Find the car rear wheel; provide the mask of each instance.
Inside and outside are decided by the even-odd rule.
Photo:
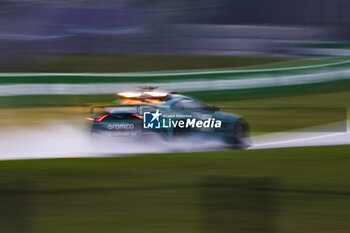
[[[153,145],[158,142],[161,142],[163,140],[161,136],[159,134],[151,132],[146,132],[148,133],[144,133],[137,138],[137,142],[141,144],[152,145]]]

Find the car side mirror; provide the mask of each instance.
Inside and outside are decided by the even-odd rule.
[[[210,110],[213,111],[219,111],[220,109],[218,106],[214,105],[210,107]]]

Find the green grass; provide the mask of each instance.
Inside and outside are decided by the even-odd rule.
[[[206,78],[210,79],[217,78],[217,74],[205,74],[191,73],[191,75],[180,75],[177,73],[169,75],[172,71],[180,70],[195,71],[206,69],[226,68],[253,67],[259,66],[261,69],[265,65],[280,64],[282,61],[281,67],[285,67],[284,62],[300,62],[300,60],[283,58],[256,57],[250,56],[216,56],[194,55],[172,55],[122,54],[75,54],[71,55],[66,55],[55,59],[51,58],[41,58],[45,61],[39,67],[32,63],[28,69],[24,68],[17,70],[18,73],[10,75],[0,75],[0,83],[4,84],[29,83],[105,83],[128,82],[148,82],[172,80],[185,80],[194,78],[201,79]],[[168,71],[166,72],[148,73],[138,74],[139,71]],[[306,64],[313,63],[323,63],[325,60],[320,61],[316,60],[309,61],[305,60]],[[120,73],[117,75],[102,75],[97,73]],[[121,72],[135,72],[132,74],[126,74]],[[21,72],[30,72],[26,75],[22,75]],[[73,73],[69,75],[59,74],[61,73]],[[222,74],[222,76],[228,76],[233,74]],[[45,74],[38,75],[37,72]],[[50,75],[45,73],[55,73]],[[90,73],[86,76],[84,73]],[[75,76],[74,73],[79,73]],[[235,75],[241,76],[242,74]],[[334,60],[335,62],[340,60]]]
[[[262,73],[269,76],[296,74],[306,70],[312,72],[327,69],[330,67],[347,67],[349,62],[344,58],[312,59],[299,59],[244,56],[216,56],[194,55],[162,55],[130,54],[126,55],[120,54],[99,54],[95,55],[89,54],[66,55],[55,59],[43,57],[44,62],[39,67],[33,64],[29,65],[30,69],[23,68],[15,71],[19,72],[14,74],[4,74],[0,76],[0,83],[5,84],[14,84],[19,83],[23,84],[52,83],[78,84],[85,83],[105,83],[128,82],[159,82],[179,80],[198,79],[228,79],[250,77],[253,75],[261,77]],[[132,73],[122,73],[114,74],[117,72],[134,72]],[[184,72],[171,72],[180,70],[184,70]],[[160,71],[154,72],[147,73],[147,71]],[[23,75],[21,72],[30,72]],[[143,71],[143,73],[136,73],[139,71]]]
[[[30,66],[20,68],[14,72],[52,72],[56,73],[95,72],[107,73],[124,72],[137,72],[160,71],[183,70],[210,69],[222,69],[226,68],[235,69],[257,69],[280,68],[295,67],[311,65],[318,65],[341,61],[344,58],[308,59],[292,58],[274,57],[252,56],[226,56],[204,55],[185,55],[163,54],[66,54],[61,56],[48,56],[42,57],[41,61],[46,60],[45,62],[31,64]],[[40,56],[36,59],[40,62]]]
[[[2,213],[10,210],[21,211],[20,206],[25,203],[32,208],[26,209],[29,219],[20,215],[14,223],[29,221],[32,231],[37,233],[76,232],[151,232],[203,232],[203,227],[208,227],[207,232],[214,226],[229,229],[233,225],[248,221],[250,226],[266,225],[275,232],[347,233],[350,228],[350,224],[347,220],[350,205],[348,183],[350,177],[348,171],[350,146],[333,146],[327,147],[275,149],[251,151],[231,151],[173,154],[161,154],[136,157],[87,159],[63,159],[20,161],[0,161],[0,174],[1,190],[5,190],[12,186],[18,191],[14,194],[2,192],[1,201],[12,201]],[[245,183],[248,188],[223,188],[200,185],[207,183],[225,183],[225,179],[229,183]],[[1,226],[11,228],[11,222],[7,222]],[[231,217],[224,222],[218,223],[227,215]],[[260,222],[268,217],[268,222]]]
[[[85,105],[91,103],[101,103],[112,102],[116,99],[116,95],[110,94],[112,95],[39,95],[17,96],[10,96],[0,97],[0,107],[27,107],[48,106],[68,106]]]
[[[329,91],[322,92],[318,93],[312,93],[296,95],[276,96],[262,98],[250,99],[228,100],[220,101],[221,106],[249,107],[274,107],[278,106],[283,107],[327,107],[331,108],[333,107],[340,108],[349,106],[350,90],[346,85],[343,90]],[[215,103],[214,101],[210,103]]]

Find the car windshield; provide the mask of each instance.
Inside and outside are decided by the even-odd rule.
[[[174,106],[176,108],[182,109],[199,110],[208,110],[209,108],[209,106],[205,104],[195,100],[191,99],[184,99],[175,103]]]

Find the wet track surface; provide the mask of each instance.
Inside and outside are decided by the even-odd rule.
[[[289,132],[287,133],[279,133],[257,137],[253,138],[253,145],[250,149],[278,148],[287,147],[315,146],[330,145],[343,145],[350,144],[350,132],[326,133],[293,133]]]
[[[0,160],[24,159],[47,158],[86,157],[127,156],[128,155],[150,153],[156,153],[204,151],[222,150],[227,149],[221,142],[205,141],[207,142],[192,140],[184,140],[169,144],[161,144],[157,143],[153,144],[135,145],[134,143],[120,140],[97,145],[92,143],[91,139],[86,131],[70,125],[60,124],[56,124],[36,129],[13,129],[0,132]],[[343,129],[339,128],[337,123],[326,126],[286,132],[265,134],[264,135],[252,137],[253,146],[248,149],[259,149],[308,146],[337,145],[343,145],[350,144],[350,130],[343,127]]]
[[[290,131],[277,133],[273,133],[259,136],[253,137],[253,146],[249,149],[279,148],[286,147],[316,146],[329,145],[345,145],[350,144],[350,137],[349,122],[338,122],[335,123],[313,127]]]

